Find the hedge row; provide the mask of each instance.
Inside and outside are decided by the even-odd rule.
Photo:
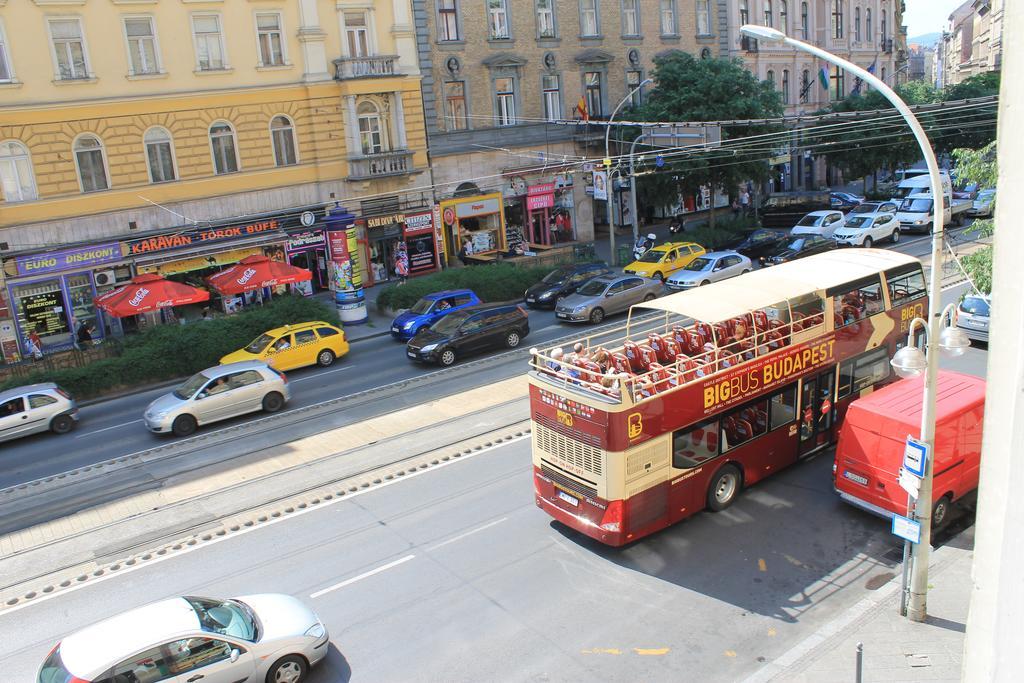
[[[377,300],[378,309],[399,310],[409,308],[424,295],[450,289],[472,289],[484,302],[493,302],[520,299],[524,296],[524,291],[553,270],[552,266],[517,267],[506,263],[484,265],[450,269],[409,280],[404,286],[391,285],[379,293]]]
[[[159,325],[124,338],[119,355],[94,362],[86,366],[33,373],[27,378],[12,379],[0,386],[0,390],[24,384],[50,381],[58,383],[78,398],[89,398],[127,387],[133,387],[187,376],[218,363],[222,356],[244,346],[266,330],[284,325],[319,320],[337,324],[338,318],[335,309],[315,299],[296,296],[277,297],[265,306],[249,309],[234,315],[186,325]]]

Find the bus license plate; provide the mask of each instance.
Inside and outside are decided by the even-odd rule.
[[[575,507],[579,506],[579,500],[576,498],[564,492],[565,491],[558,490],[557,493],[558,497],[564,501]]]
[[[845,469],[844,473],[844,477],[861,485],[866,486],[868,485],[868,479],[865,477],[851,472]]]

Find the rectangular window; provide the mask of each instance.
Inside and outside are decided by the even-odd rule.
[[[438,0],[438,11],[439,15],[438,28],[439,41],[456,41],[460,39],[458,27],[458,11],[457,4],[458,0]]]
[[[465,93],[465,84],[461,81],[444,83],[445,110],[446,130],[464,130],[468,128],[468,120]]]
[[[542,89],[544,102],[545,116],[548,121],[556,121],[561,119],[561,109],[560,80],[558,75],[547,74],[542,76]]]
[[[923,273],[920,269],[916,269],[910,273],[890,276],[887,272],[886,276],[891,304],[893,308],[897,307],[916,299],[926,296],[927,292]]]
[[[13,71],[10,65],[10,61],[7,48],[7,42],[2,22],[0,22],[0,82],[9,82],[13,80]]]
[[[130,70],[133,75],[146,74],[154,74],[159,72],[154,24],[152,17],[133,17],[124,19],[124,27],[128,42]]]
[[[697,12],[697,34],[703,36],[711,34],[710,9],[710,0],[697,0],[696,8]]]
[[[832,35],[834,39],[842,39],[844,34],[843,17],[843,11],[842,0],[833,0],[833,4],[831,18]]]
[[[782,91],[782,99],[784,104],[788,105],[790,102],[790,95],[789,70],[783,70],[782,75],[781,87]]]
[[[810,90],[811,81],[810,80],[810,74],[809,70],[804,70],[801,75],[800,90],[800,94],[799,99],[801,103],[807,103]]]
[[[76,153],[81,179],[82,191],[86,193],[106,190],[109,188],[101,149],[87,149],[78,151]]]
[[[599,17],[598,13],[597,0],[580,0],[580,16],[581,36],[595,36],[599,35]]]
[[[885,380],[890,376],[891,369],[888,348],[881,346],[860,356],[841,363],[839,369],[839,383],[837,396],[841,399]]]
[[[603,117],[601,72],[585,72],[584,77],[587,110],[589,114],[590,118],[597,119]]]
[[[502,126],[510,126],[516,124],[514,82],[514,78],[497,78],[495,82],[497,125]]]
[[[793,422],[796,418],[796,386],[795,384],[775,394],[769,400],[769,430],[774,430],[780,427]]]
[[[626,71],[626,83],[627,91],[631,93],[630,100],[631,106],[638,107],[642,104],[640,85],[642,81],[642,72],[635,70]]]
[[[56,56],[58,79],[63,80],[85,79],[89,77],[83,37],[80,21],[76,19],[50,19],[49,24],[52,41],[52,46]]]
[[[630,36],[634,36],[639,35],[640,18],[639,15],[639,0],[622,0],[622,29],[623,35]]]
[[[802,330],[806,330],[823,323],[824,319],[824,300],[819,296],[815,294],[808,294],[796,297],[790,300],[790,305],[792,312],[792,318],[794,325],[794,332],[801,331],[795,327],[798,321]]]
[[[226,68],[222,37],[220,15],[194,15],[192,19],[196,52],[197,68],[201,71],[220,70]]]
[[[802,39],[806,42],[809,38],[809,27],[808,4],[807,2],[801,2],[801,29]]]
[[[354,12],[346,11],[343,16],[345,24],[346,40],[348,51],[348,56],[353,58],[369,56],[369,33],[366,12]]]
[[[876,277],[870,282],[860,282],[850,286],[840,288],[840,291],[831,291],[834,314],[840,317],[836,319],[836,327],[840,327],[850,325],[885,310],[882,298],[880,281]]]
[[[537,34],[539,38],[552,38],[556,37],[556,33],[553,4],[553,0],[536,0]]]
[[[677,31],[676,22],[676,7],[675,0],[660,0],[660,24],[661,34],[665,36],[676,35]],[[699,21],[699,12],[698,14],[698,23]]]
[[[698,466],[715,457],[719,454],[719,419],[712,419],[673,433],[673,467],[677,469],[690,469]]]
[[[284,64],[281,14],[275,13],[260,13],[256,15],[260,62],[262,66],[278,66]]]
[[[832,72],[831,78],[832,84],[830,95],[832,101],[837,101],[843,99],[845,95],[845,71],[836,66]]]
[[[156,183],[167,182],[175,180],[175,175],[170,140],[156,140],[145,144],[151,178],[151,182]]]
[[[508,13],[506,3],[507,0],[487,0],[488,15],[489,37],[492,39],[506,39],[510,37],[508,19]]]
[[[766,433],[768,429],[768,400],[761,400],[730,412],[721,418],[721,435],[720,440],[723,453]]]

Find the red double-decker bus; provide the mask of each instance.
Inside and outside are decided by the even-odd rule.
[[[578,340],[583,352],[533,349],[529,382],[533,440],[534,483],[537,505],[560,522],[606,544],[618,546],[650,534],[703,509],[720,510],[730,505],[742,488],[829,446],[850,401],[894,379],[888,361],[906,338],[909,322],[927,311],[927,289],[919,260],[890,250],[860,249],[824,253],[634,306],[624,327]]]

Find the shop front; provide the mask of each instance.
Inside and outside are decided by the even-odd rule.
[[[404,244],[409,259],[409,276],[415,276],[436,270],[438,266],[438,250],[434,234],[433,215],[428,208],[359,217],[356,223],[365,239],[365,254],[367,266],[365,272],[367,286],[392,281],[396,278],[396,259]]]
[[[3,329],[2,345],[5,362],[11,362],[27,356],[28,338],[38,336],[38,344],[43,353],[73,348],[77,326],[84,322],[94,328],[93,339],[101,339],[114,333],[108,320],[96,311],[93,300],[97,295],[114,287],[119,278],[128,279],[131,275],[121,243],[113,242],[52,251],[13,256],[4,260],[3,266],[6,276],[6,301],[2,307],[10,312],[9,322]]]
[[[403,234],[409,260],[409,276],[413,277],[433,272],[440,268],[440,259],[433,210],[419,213],[406,214],[404,223]]]
[[[445,251],[450,262],[464,249],[464,255],[480,258],[493,257],[497,253],[507,251],[507,245],[503,199],[500,192],[465,198],[456,198],[442,201],[439,206],[444,226],[443,235]]]
[[[506,187],[504,195],[504,210],[509,246],[514,249],[516,243],[523,242],[528,251],[530,245],[554,246],[558,244],[575,241],[575,229],[572,174],[561,174],[553,177],[547,176],[549,180],[537,179],[532,184],[523,176],[512,176]]]
[[[311,295],[316,291],[329,290],[330,278],[328,268],[327,245],[325,236],[322,228],[305,228],[288,232],[288,239],[285,250],[287,262],[292,265],[309,270],[313,275],[312,281],[296,283],[295,288],[307,296]]]

